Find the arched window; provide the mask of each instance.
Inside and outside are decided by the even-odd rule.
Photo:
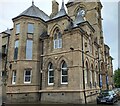
[[[84,8],[79,8],[77,11],[77,15],[80,15],[84,17],[85,16],[85,12]]]
[[[86,20],[85,16],[86,12],[84,8],[82,7],[77,9],[76,18],[78,16],[82,16],[84,20]]]
[[[59,29],[60,28],[56,28],[54,32],[54,49],[61,48],[62,48],[62,35]]]
[[[18,56],[18,50],[19,44],[19,40],[17,40],[15,41],[14,52],[14,60],[17,60]]]
[[[61,84],[68,84],[68,72],[67,65],[65,61],[63,61],[61,65]]]
[[[54,75],[53,64],[50,62],[48,66],[48,85],[53,85],[54,83]]]

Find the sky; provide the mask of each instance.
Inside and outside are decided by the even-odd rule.
[[[103,22],[102,21],[103,27],[103,33],[105,44],[109,45],[110,49],[110,53],[113,58],[114,58],[113,63],[113,70],[117,69],[118,67],[118,0],[101,0],[103,6],[102,10],[102,14]],[[13,24],[12,19],[13,18],[17,16],[25,10],[32,5],[32,0],[0,0],[0,33],[8,28],[13,28]],[[50,14],[52,10],[52,0],[34,0],[34,4],[42,10],[49,15],[51,15]],[[60,8],[62,0],[56,0],[59,4]],[[65,4],[69,1],[68,0],[64,0]]]

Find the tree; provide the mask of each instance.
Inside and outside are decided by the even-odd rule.
[[[116,71],[115,69],[114,76],[114,81],[115,87],[119,87],[120,89],[120,69],[119,67]]]

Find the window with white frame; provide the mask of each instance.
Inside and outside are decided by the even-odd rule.
[[[12,84],[15,84],[16,82],[16,70],[13,70],[12,75]]]
[[[20,24],[16,24],[16,34],[19,34],[20,32]]]
[[[62,35],[59,29],[57,28],[56,27],[54,34],[54,49],[61,48],[62,48]]]
[[[28,33],[34,34],[32,33],[34,33],[34,24],[32,23],[28,23]]]
[[[33,40],[27,40],[26,45],[26,59],[27,59],[31,60],[32,58],[32,52],[33,44]]]
[[[32,70],[30,69],[25,69],[24,72],[24,83],[31,83],[31,78]]]
[[[68,72],[67,65],[65,61],[63,61],[61,65],[61,84],[68,84]]]
[[[48,66],[48,85],[53,85],[54,83],[54,75],[53,64],[50,62]]]

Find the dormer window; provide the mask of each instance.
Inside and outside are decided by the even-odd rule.
[[[57,28],[54,33],[54,49],[62,48],[62,35],[59,29]]]

